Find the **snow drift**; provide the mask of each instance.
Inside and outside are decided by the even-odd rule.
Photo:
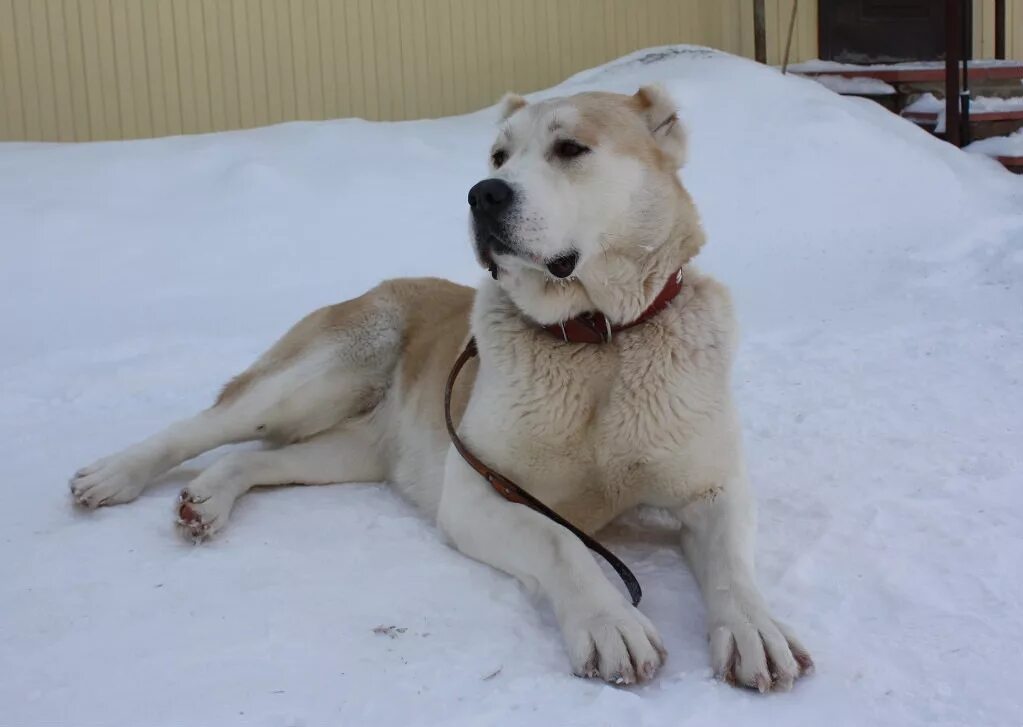
[[[710,677],[701,600],[669,533],[638,535],[627,521],[607,536],[644,582],[644,610],[660,628],[672,655],[658,680],[629,691],[571,677],[554,621],[511,579],[448,550],[433,527],[386,489],[372,484],[271,490],[244,497],[222,537],[199,548],[181,541],[171,525],[175,492],[216,454],[182,467],[132,505],[87,513],[72,509],[64,482],[73,469],[208,404],[219,386],[311,308],[355,295],[383,277],[430,274],[472,283],[479,277],[467,240],[465,192],[483,174],[495,118],[492,109],[459,118],[388,124],[345,119],[207,136],[81,145],[0,144],[0,290],[4,327],[0,374],[4,555],[0,562],[0,722],[13,725],[624,724],[1011,724],[1022,713],[1016,669],[1023,644],[1023,499],[1018,486],[1023,447],[1023,184],[995,163],[954,149],[867,101],[839,97],[818,84],[704,48],[674,47],[640,52],[576,76],[539,96],[598,89],[633,92],[640,83],[664,80],[690,130],[690,162],[681,174],[701,210],[709,240],[699,262],[733,288],[745,337],[735,376],[760,514],[758,573],[774,613],[796,625],[819,667],[790,694],[763,697],[721,685]]]

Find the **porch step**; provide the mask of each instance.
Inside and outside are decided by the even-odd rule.
[[[970,124],[971,138],[975,140],[1009,135],[1023,127],[1023,95],[1016,97],[1007,98],[993,97],[976,97],[971,99],[970,110]],[[926,93],[918,97],[902,109],[901,116],[939,135],[945,132],[945,101],[930,93]]]
[[[788,66],[789,72],[809,76],[840,76],[850,78],[870,78],[889,83],[923,83],[944,82],[945,66],[944,61],[899,63],[893,64],[859,65],[838,63],[830,61],[814,60]],[[1023,80],[1023,61],[1007,60],[979,59],[969,62],[968,75],[972,86],[974,82]]]
[[[1023,129],[1009,135],[997,137],[992,137],[973,142],[964,148],[966,152],[986,155],[995,159],[1004,165],[1007,169],[1018,174],[1023,174]]]
[[[874,65],[855,65],[816,60],[789,66],[791,72],[815,80],[844,95],[854,95],[872,99],[890,110],[899,113],[914,100],[924,94],[942,97],[944,93],[945,68],[943,62],[922,62]],[[969,68],[970,90],[974,97],[1010,97],[1023,95],[1023,61],[978,59],[970,62]],[[889,88],[888,92],[882,93],[882,88]],[[858,89],[869,89],[865,93]]]
[[[866,65],[858,65],[816,60],[789,66],[789,71],[816,81],[840,94],[868,98],[940,137],[944,137],[944,96],[945,65],[943,61]],[[975,142],[966,148],[970,152],[990,155],[1016,174],[1023,172],[1023,61],[978,59],[970,61],[968,74],[971,94],[970,133]]]

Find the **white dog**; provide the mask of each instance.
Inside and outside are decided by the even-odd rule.
[[[761,690],[787,689],[813,666],[808,653],[769,610],[755,583],[753,549],[755,514],[741,453],[740,426],[729,387],[736,326],[727,290],[689,266],[705,240],[698,216],[676,173],[685,158],[685,135],[670,98],[658,87],[644,87],[632,96],[593,92],[531,104],[516,95],[504,99],[501,129],[491,152],[492,175],[469,193],[477,257],[492,274],[477,291],[435,279],[391,280],[358,298],[316,311],[297,324],[250,368],[228,384],[212,408],[77,472],[70,485],[76,501],[90,507],[133,501],[152,479],[189,458],[226,443],[261,439],[274,447],[228,454],[197,477],[181,494],[176,515],[184,533],[199,540],[223,529],[236,499],[255,485],[388,481],[428,513],[461,552],[513,575],[548,598],[561,626],[573,671],[626,685],[653,677],[666,655],[654,626],[605,576],[580,539],[530,508],[504,500],[453,451],[444,423],[442,394],[450,368],[471,334],[479,344],[479,364],[470,363],[454,392],[454,415],[461,437],[477,455],[587,532],[596,532],[619,514],[641,504],[671,509],[682,522],[681,546],[702,588],[708,611],[712,665],[721,679]]]

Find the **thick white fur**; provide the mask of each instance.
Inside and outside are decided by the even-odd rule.
[[[597,531],[616,516],[639,504],[670,508],[684,524],[679,540],[707,601],[712,665],[722,679],[761,690],[789,688],[813,663],[788,629],[773,618],[755,582],[753,556],[755,517],[741,452],[739,423],[729,389],[736,326],[727,290],[687,264],[683,293],[647,324],[620,333],[608,345],[562,344],[537,326],[596,309],[617,323],[632,320],[648,305],[670,274],[697,253],[704,238],[695,209],[674,173],[685,157],[685,136],[669,98],[658,88],[645,88],[632,97],[593,93],[531,105],[514,96],[504,101],[504,122],[496,144],[508,158],[494,173],[515,187],[521,203],[508,233],[517,254],[500,256],[498,281],[486,279],[475,293],[440,281],[391,281],[361,298],[312,313],[227,388],[214,407],[76,473],[70,485],[76,500],[91,507],[130,501],[156,476],[191,457],[225,443],[264,438],[278,448],[228,454],[184,489],[176,511],[185,534],[199,540],[223,528],[236,498],[255,485],[389,480],[433,517],[460,551],[513,575],[548,599],[557,615],[574,672],[624,684],[651,678],[666,657],[655,628],[605,576],[583,544],[564,529],[527,508],[501,500],[455,453],[443,428],[440,392],[449,367],[470,330],[479,343],[480,363],[455,394],[460,433],[481,458],[517,481],[585,530]],[[573,278],[557,281],[544,269],[544,261],[572,249],[581,255]],[[569,165],[551,158],[551,144],[568,134],[592,150]]]

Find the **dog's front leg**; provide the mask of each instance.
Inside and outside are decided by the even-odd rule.
[[[583,543],[567,530],[525,506],[505,501],[475,472],[467,466],[452,447],[447,456],[443,491],[438,517],[440,527],[462,553],[515,576],[531,590],[538,590],[550,600],[560,625],[575,674],[591,677],[599,676],[614,684],[627,684],[652,678],[667,654],[654,627],[607,579]]]
[[[727,682],[755,688],[764,693],[770,689],[788,690],[796,678],[811,671],[814,666],[809,654],[787,627],[773,618],[756,584],[754,570],[755,509],[745,479],[740,474],[704,497],[675,511],[682,521],[682,549],[700,585],[707,608],[712,664],[717,676]]]

